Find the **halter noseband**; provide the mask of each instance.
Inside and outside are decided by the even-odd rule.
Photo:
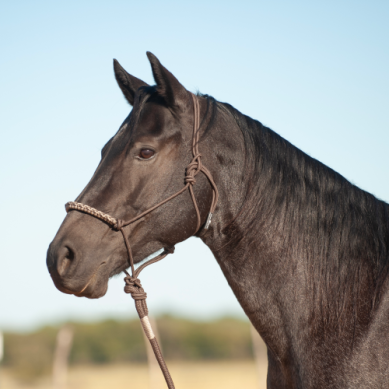
[[[199,103],[197,97],[191,93],[194,109],[194,121],[192,143],[192,148],[193,158],[186,169],[185,186],[180,190],[166,199],[131,219],[127,221],[115,218],[94,208],[84,204],[76,202],[68,202],[65,206],[67,212],[74,210],[88,214],[101,220],[109,225],[116,231],[121,231],[127,251],[129,261],[131,268],[131,275],[125,270],[126,276],[124,280],[126,284],[124,290],[132,296],[135,301],[135,306],[141,321],[142,327],[151,345],[162,371],[169,389],[174,389],[174,384],[171,377],[152,329],[148,317],[148,310],[146,302],[147,295],[144,290],[138,277],[141,271],[146,267],[161,260],[174,252],[174,247],[164,248],[163,252],[157,256],[146,262],[135,270],[131,247],[123,229],[134,222],[182,193],[188,188],[195,208],[197,219],[196,229],[193,235],[197,233],[201,225],[201,218],[199,209],[193,191],[193,186],[196,182],[195,177],[201,172],[206,176],[213,189],[211,207],[203,229],[208,229],[219,197],[216,185],[209,170],[201,163],[201,155],[198,148],[199,139],[200,115]]]

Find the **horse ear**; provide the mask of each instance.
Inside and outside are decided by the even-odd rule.
[[[175,76],[164,67],[157,58],[157,57],[150,52],[147,52],[147,56],[150,62],[154,79],[157,85],[157,92],[163,97],[169,107],[178,107],[183,106],[188,98],[188,92],[185,88],[175,77]]]
[[[134,98],[135,94],[139,87],[148,86],[145,82],[129,74],[119,63],[115,58],[113,62],[114,64],[114,71],[116,80],[125,97],[129,103],[133,106],[134,104]]]

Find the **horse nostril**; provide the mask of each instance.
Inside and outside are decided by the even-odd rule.
[[[70,248],[70,247],[66,246],[61,250],[61,254],[58,258],[57,269],[58,273],[60,276],[64,276],[73,261],[74,261],[75,255],[74,251]]]

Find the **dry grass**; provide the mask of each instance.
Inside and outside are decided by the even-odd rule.
[[[266,375],[267,363],[265,359],[259,365],[259,370],[253,361],[235,361],[167,362],[177,389],[212,389],[216,388],[231,389],[241,388],[248,389],[266,389]],[[166,389],[165,384],[160,379],[154,380],[155,385],[151,388],[147,365],[143,364],[82,366],[70,368],[67,389],[100,389],[113,388],[117,389],[133,387],[139,389]],[[0,387],[10,389],[52,389],[51,381],[49,377],[44,378],[32,385],[23,384],[13,379],[9,371],[2,369],[0,380]]]

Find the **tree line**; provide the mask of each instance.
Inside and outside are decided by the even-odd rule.
[[[246,359],[253,357],[252,346],[249,323],[235,318],[224,318],[212,321],[202,322],[168,316],[161,316],[156,320],[161,343],[164,355],[169,360]],[[71,323],[74,333],[74,338],[69,360],[70,365],[87,364],[123,363],[128,362],[139,363],[147,361],[146,350],[141,327],[138,319],[124,321],[108,320],[96,323]],[[4,365],[9,367],[15,375],[24,380],[29,380],[50,373],[57,335],[59,327],[48,326],[30,333],[17,333],[5,332],[4,337]]]

